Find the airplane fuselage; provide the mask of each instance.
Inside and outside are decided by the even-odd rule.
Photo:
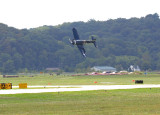
[[[72,40],[72,44],[75,45],[82,45],[88,43],[94,43],[96,41],[92,40]]]

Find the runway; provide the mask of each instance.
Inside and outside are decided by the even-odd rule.
[[[53,92],[57,92],[74,91],[81,91],[98,90],[107,90],[122,89],[126,89],[143,88],[160,88],[160,84],[146,84],[144,85],[73,85],[57,86],[28,86],[28,89],[14,89],[19,87],[18,86],[14,86],[12,87],[13,89],[4,90],[0,90],[0,94],[15,94],[32,93],[38,93]],[[32,89],[33,88],[35,89]]]

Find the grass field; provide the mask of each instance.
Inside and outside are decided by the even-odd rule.
[[[155,89],[141,89],[119,90],[115,90],[103,91],[105,90],[97,91],[88,91],[74,92],[70,92],[52,93],[30,94],[24,94],[4,95],[0,95],[0,114],[3,115],[8,115],[12,114],[17,115],[29,115],[27,114],[34,115],[106,115],[110,114],[127,115],[132,115],[136,114],[141,115],[152,114],[156,115],[160,114],[160,98],[159,100],[160,94],[160,90],[159,88]]]
[[[160,88],[155,88],[147,89],[134,89],[116,90],[112,90],[86,91],[72,92],[50,93],[28,94],[20,94],[0,95],[0,115],[11,115],[9,114],[18,115],[29,115],[27,114],[34,115],[108,115],[112,114],[125,115],[160,115]],[[26,77],[12,78],[4,78],[0,77],[1,83],[6,83],[10,82],[14,85],[18,85],[20,83],[28,83],[28,85],[48,85],[48,83],[51,85],[102,85],[125,84],[134,84],[133,80],[144,80],[144,84],[160,84],[160,75],[151,74],[146,76],[142,75],[134,75],[112,76],[57,76],[41,75],[37,75],[33,77],[29,77],[25,76]],[[95,84],[95,80],[97,83]]]
[[[133,84],[135,83],[131,80],[143,80],[144,82],[144,84],[160,84],[160,74],[148,74],[147,76],[143,75],[119,75],[101,76],[75,76],[63,75],[57,76],[55,75],[51,76],[47,74],[43,75],[34,75],[34,77],[30,77],[26,76],[17,78],[4,78],[0,77],[0,82],[3,83],[12,83],[13,86],[15,86],[19,84],[20,83],[27,83],[29,85],[64,85],[128,85]],[[97,83],[96,84],[93,82],[97,81]]]

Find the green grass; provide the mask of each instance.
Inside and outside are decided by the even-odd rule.
[[[49,93],[27,94],[20,94],[0,95],[0,115],[11,115],[9,114],[18,115],[49,115],[106,115],[111,114],[126,115],[130,114],[131,115],[156,115],[160,114],[160,98],[159,100],[160,94],[160,88],[155,88],[149,89],[135,89],[115,90],[111,90],[89,91],[71,92]],[[147,76],[141,75],[121,75],[113,76],[115,75],[109,76],[63,76],[65,75],[57,76],[41,75],[37,75],[33,77],[28,77],[28,76],[16,78],[4,78],[0,77],[0,83],[7,83],[11,82],[13,85],[17,85],[20,83],[26,83],[29,85],[48,85],[48,83],[51,85],[121,85],[134,84],[133,80],[143,80],[145,84],[160,84],[160,75],[152,74],[148,74]],[[93,82],[97,81],[97,83]]]
[[[131,81],[134,80],[143,80],[144,82],[144,84],[160,84],[160,75],[158,74],[148,74],[147,76],[143,75],[119,75],[101,76],[66,76],[62,75],[58,76],[54,75],[55,76],[50,76],[47,74],[43,75],[36,75],[33,77],[28,77],[28,76],[16,78],[4,78],[0,77],[0,82],[3,83],[7,83],[11,82],[13,86],[14,85],[18,85],[20,83],[27,83],[29,85],[49,85],[47,84],[54,85],[116,85],[126,85],[133,84],[135,83]],[[97,81],[97,83],[96,84],[93,82]]]
[[[110,114],[127,115],[132,115],[136,114],[137,115],[160,114],[160,98],[159,100],[160,94],[160,89],[158,88],[157,88],[150,89],[140,89],[118,90],[111,90],[107,91],[103,90],[99,91],[87,91],[75,92],[71,92],[51,93],[29,94],[24,94],[4,95],[0,95],[0,114],[3,115],[11,115],[9,114],[17,115],[21,115],[19,114],[26,115],[28,114],[33,115],[86,115],[106,115]]]

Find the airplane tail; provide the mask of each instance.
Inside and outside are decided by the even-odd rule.
[[[96,48],[97,48],[96,40],[92,35],[91,39],[92,38],[93,43]]]

